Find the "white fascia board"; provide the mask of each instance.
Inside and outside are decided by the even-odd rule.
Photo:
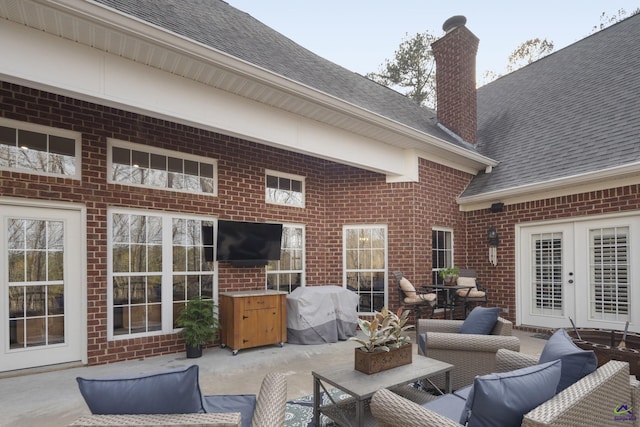
[[[412,181],[416,179],[412,152],[352,133],[174,75],[7,21],[1,21],[0,26],[0,39],[6,48],[0,59],[0,78],[86,100],[211,130],[285,149],[374,171],[400,179]]]
[[[640,184],[640,161],[632,164],[609,168],[604,170],[555,179],[539,183],[514,187],[503,190],[481,194],[476,196],[459,197],[457,201],[461,211],[472,211],[489,208],[492,203],[500,202],[506,205],[558,197],[603,190],[630,185]]]

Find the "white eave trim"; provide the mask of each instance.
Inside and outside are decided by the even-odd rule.
[[[415,141],[415,146],[409,148],[424,152],[426,158],[433,158],[425,145],[434,147],[438,151],[445,151],[459,159],[447,159],[450,166],[473,173],[497,166],[498,162],[471,150],[463,148],[390,119],[278,74],[188,38],[169,31],[156,25],[92,1],[62,0],[36,0],[41,4],[58,8],[90,22],[94,22],[123,32],[178,53],[194,58],[217,67],[222,68],[273,88],[344,114],[384,128]]]
[[[595,191],[616,187],[640,183],[640,161],[625,165],[613,167],[593,172],[584,173],[537,183],[513,187],[502,190],[480,194],[475,196],[459,197],[457,201],[461,211],[472,211],[489,207],[493,202],[501,202],[507,205],[511,204],[544,199],[586,192]]]

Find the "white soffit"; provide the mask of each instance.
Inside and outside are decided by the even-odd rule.
[[[496,162],[470,151],[460,148],[264,70],[230,56],[91,2],[73,0],[0,0],[0,16],[23,25],[13,25],[5,21],[1,27],[3,44],[11,39],[12,55],[3,57],[0,63],[0,75],[11,81],[29,83],[46,90],[63,89],[71,96],[86,97],[93,102],[104,101],[110,105],[210,129],[267,144],[386,174],[390,180],[417,180],[414,171],[415,158],[407,164],[408,152],[436,161],[443,160],[450,166],[473,174]],[[207,106],[215,111],[217,102],[223,100],[227,105],[218,105],[219,113],[225,112],[228,104],[242,106],[241,116],[219,115],[196,113],[194,107],[181,108],[179,103],[202,105],[197,95],[211,94]],[[247,115],[266,107],[273,107],[262,117],[273,130],[265,131],[265,126],[259,127],[260,116]],[[298,133],[298,138],[282,138],[278,132]],[[118,67],[133,73],[127,76],[118,75]],[[288,116],[288,120],[273,121],[276,116]],[[308,128],[321,129],[325,125],[322,133],[312,132]],[[292,120],[309,126],[292,126]],[[313,143],[301,139],[311,134]],[[247,116],[254,126],[247,126]],[[29,27],[41,30],[35,34]],[[243,126],[233,127],[234,121]],[[231,111],[239,115],[240,109]]]

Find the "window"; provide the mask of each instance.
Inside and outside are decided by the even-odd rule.
[[[630,256],[630,227],[612,227],[610,228],[597,228],[589,230],[590,246],[590,259],[589,263],[590,279],[590,318],[614,321],[628,320],[630,309],[630,277],[629,273],[631,269]]]
[[[199,295],[215,299],[214,284],[214,262],[205,260],[205,252],[213,249],[213,236],[207,236],[202,233],[213,233],[213,221],[175,216],[167,214],[114,211],[110,215],[110,292],[111,296],[110,309],[110,336],[115,337],[127,337],[168,333],[175,329],[175,320],[188,300]]]
[[[304,193],[304,177],[281,173],[273,171],[266,171],[266,202],[268,203],[299,207],[304,207],[305,202]]]
[[[216,169],[216,161],[209,159],[204,160],[199,157],[141,145],[116,141],[109,141],[109,158],[110,172],[109,182],[131,185],[169,189],[176,191],[217,194]]]
[[[437,284],[441,284],[443,283],[442,279],[438,275],[439,270],[454,266],[453,259],[453,232],[445,229],[432,229],[432,283]]]
[[[46,175],[70,177],[80,179],[80,134],[72,132],[8,120],[0,118],[0,169],[6,169]]]
[[[272,289],[289,292],[304,284],[304,227],[299,225],[283,224],[283,230],[281,248],[281,256],[279,261],[275,260],[269,262],[267,269],[267,288]]]
[[[387,298],[387,227],[378,225],[364,226],[345,226],[343,230],[344,280],[348,289],[356,292],[359,296],[359,303],[358,312],[363,313],[370,313],[381,310],[386,304]]]

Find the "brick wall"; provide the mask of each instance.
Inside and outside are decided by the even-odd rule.
[[[183,341],[176,334],[112,341],[107,341],[107,207],[128,207],[214,216],[221,219],[302,223],[306,225],[306,277],[308,285],[342,284],[342,228],[344,224],[387,224],[389,231],[389,271],[402,270],[417,283],[429,283],[431,264],[431,227],[436,225],[454,228],[456,235],[456,257],[463,257],[464,218],[451,196],[461,192],[471,176],[424,160],[420,164],[421,183],[387,183],[382,175],[253,143],[224,135],[7,83],[0,83],[0,117],[80,132],[82,136],[82,177],[81,181],[22,173],[0,171],[0,196],[83,203],[87,211],[87,229],[88,357],[90,365],[184,351]],[[107,183],[107,137],[218,159],[218,196],[199,195]],[[304,209],[264,204],[264,169],[305,176],[306,205]],[[220,262],[218,273],[219,291],[265,288],[264,268],[239,268]],[[390,308],[398,307],[394,279],[389,277]]]
[[[509,205],[505,205],[503,212],[491,213],[488,209],[467,213],[467,265],[477,269],[479,280],[489,288],[490,305],[509,309],[509,314],[502,315],[515,322],[516,299],[515,290],[515,265],[516,261],[515,232],[516,225],[525,225],[530,222],[547,221],[572,218],[616,213],[640,209],[640,184],[611,189]],[[498,248],[498,264],[495,268],[488,263],[487,231],[490,226],[496,227],[500,237],[500,244]]]

